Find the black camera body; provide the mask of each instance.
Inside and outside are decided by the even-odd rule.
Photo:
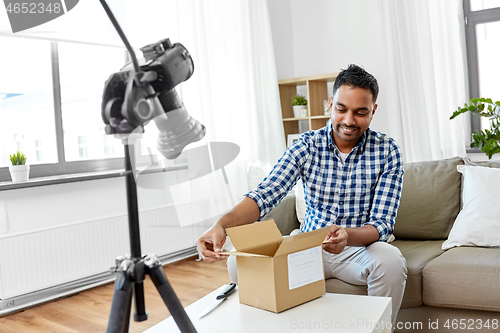
[[[165,113],[182,108],[183,104],[175,90],[176,86],[191,77],[194,71],[194,63],[187,49],[180,43],[172,44],[168,38],[141,48],[144,58],[140,59],[139,72],[135,71],[131,62],[124,66],[119,72],[112,74],[105,84],[101,109],[101,116],[106,125],[105,130],[107,134],[117,134],[130,133],[138,127],[144,126],[152,119]]]

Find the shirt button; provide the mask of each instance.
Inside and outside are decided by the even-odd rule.
[[[345,203],[341,202],[340,201],[340,205],[343,205]]]

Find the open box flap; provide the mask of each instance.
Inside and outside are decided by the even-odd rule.
[[[264,221],[241,226],[225,229],[230,238],[234,246],[238,252],[250,252],[248,250],[272,244],[279,244],[283,238],[273,219],[272,220]]]
[[[326,227],[312,231],[297,235],[284,238],[279,248],[276,252],[275,257],[285,254],[296,252],[317,246],[320,246],[325,239],[331,227],[327,225]]]
[[[227,255],[231,255],[249,257],[262,257],[269,258],[269,256],[258,254],[244,252],[236,251],[233,251],[229,252],[222,252],[219,254]]]

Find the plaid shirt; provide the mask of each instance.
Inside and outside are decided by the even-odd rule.
[[[301,228],[305,232],[333,224],[348,228],[372,225],[377,228],[381,241],[387,241],[393,231],[402,193],[403,165],[401,152],[394,140],[383,134],[367,129],[360,141],[349,154],[343,166],[338,151],[331,135],[331,119],[326,126],[318,130],[306,132],[283,155],[270,173],[255,189],[244,195],[253,199],[260,208],[260,219],[278,204],[294,186],[300,177],[303,182],[306,206],[305,218]]]

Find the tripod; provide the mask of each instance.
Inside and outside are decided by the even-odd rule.
[[[154,118],[160,133],[158,144],[163,155],[168,158],[172,159],[178,156],[187,144],[201,139],[205,133],[205,128],[187,114],[182,102],[175,91],[175,86],[189,78],[194,71],[194,64],[187,50],[180,43],[173,44],[167,39],[148,45],[142,49],[146,62],[140,67],[132,48],[105,0],[99,0],[120,37],[124,43],[132,60],[133,70],[125,67],[119,72],[114,74],[106,81],[103,96],[101,115],[105,124],[105,134],[129,135],[122,140],[125,153],[125,172],[131,257],[117,257],[115,270],[117,275],[108,325],[107,333],[119,333],[128,332],[132,302],[134,302],[134,321],[147,321],[147,313],[145,309],[143,282],[147,273],[150,277],[181,332],[186,333],[197,332],[168,281],[159,261],[155,255],[142,256],[141,251],[137,191],[134,175],[134,148],[131,141],[130,134],[137,128],[143,129],[144,125]],[[170,115],[167,122],[167,111]]]
[[[130,320],[132,301],[134,301],[134,321],[147,321],[147,314],[144,301],[144,289],[143,282],[147,273],[150,277],[181,332],[186,333],[197,332],[171,286],[156,255],[152,254],[143,257],[141,253],[140,234],[137,195],[137,189],[133,172],[133,163],[134,147],[124,140],[125,156],[125,172],[129,230],[131,253],[130,258],[118,257],[116,261],[116,270],[117,274],[107,332],[119,333],[128,332]]]

